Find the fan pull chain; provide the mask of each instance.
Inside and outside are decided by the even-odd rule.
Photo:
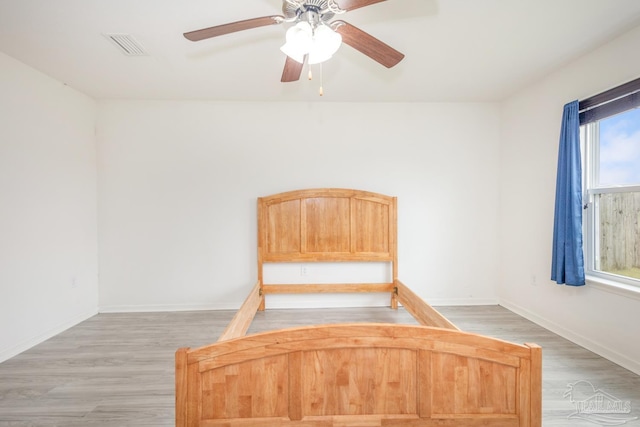
[[[313,77],[312,72],[311,64],[308,64],[307,62],[308,70],[308,80],[312,80]]]
[[[323,96],[324,95],[323,88],[323,67],[321,62],[320,65],[320,83],[319,92],[319,96]]]

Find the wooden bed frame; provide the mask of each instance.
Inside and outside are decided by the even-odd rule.
[[[541,427],[541,348],[534,344],[521,345],[462,331],[422,300],[398,279],[397,246],[397,198],[364,191],[341,189],[316,189],[288,192],[258,199],[258,282],[217,342],[198,349],[181,348],[176,353],[176,427],[233,426],[303,426],[307,427],[404,426],[502,426]],[[401,303],[422,326],[365,323],[310,326],[245,335],[257,311],[265,309],[265,294],[381,292],[389,293],[392,309]],[[263,278],[264,263],[305,262],[345,262],[391,262],[393,280],[387,283],[309,284],[264,284]]]

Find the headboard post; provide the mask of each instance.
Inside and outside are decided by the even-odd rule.
[[[261,301],[258,307],[258,311],[265,311],[265,296],[263,287],[264,283],[263,274],[263,258],[264,236],[261,230],[266,220],[264,217],[265,213],[263,198],[259,197],[257,201],[258,234],[257,239],[257,268],[257,276],[259,292],[261,299]]]
[[[390,237],[390,245],[393,259],[392,264],[392,273],[394,286],[393,291],[391,294],[391,299],[390,304],[392,309],[398,309],[398,290],[395,284],[399,281],[398,266],[398,259],[397,236],[397,197],[392,198],[393,203],[392,205],[392,209],[390,209],[390,214],[392,217],[389,222],[393,224],[394,233]]]

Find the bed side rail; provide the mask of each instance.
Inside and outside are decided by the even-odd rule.
[[[264,298],[260,285],[260,282],[257,282],[243,303],[217,341],[222,341],[240,337],[245,335],[251,324],[259,307],[263,304]]]
[[[416,294],[400,281],[396,279],[395,284],[398,302],[403,305],[406,310],[422,325],[427,326],[437,327],[455,330],[460,330],[455,325],[431,306],[425,302]]]

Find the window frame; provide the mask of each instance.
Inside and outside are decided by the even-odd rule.
[[[599,177],[600,157],[600,134],[599,127],[600,121],[614,115],[623,113],[639,107],[631,107],[580,125],[580,133],[583,171],[583,219],[584,265],[587,281],[597,280],[599,284],[619,286],[631,291],[640,293],[640,279],[633,278],[599,270],[599,247],[600,241],[599,222],[599,207],[596,201],[598,195],[603,194],[634,192],[640,192],[640,185],[613,185],[604,186],[595,181]]]

